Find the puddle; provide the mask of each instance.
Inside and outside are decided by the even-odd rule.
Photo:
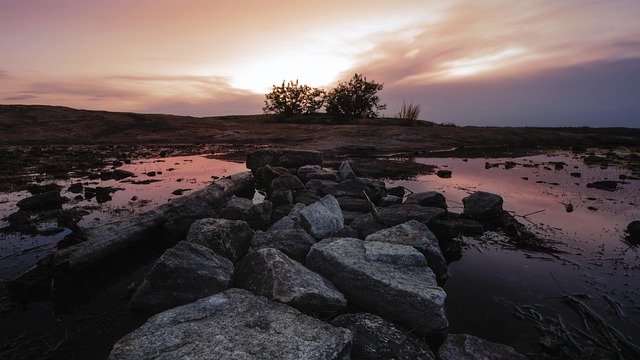
[[[247,170],[244,164],[224,161],[210,158],[205,155],[198,155],[137,160],[129,164],[124,164],[116,169],[132,172],[134,176],[119,180],[112,179],[106,180],[82,178],[55,181],[62,187],[61,196],[71,199],[62,206],[63,210],[75,208],[84,210],[85,214],[77,224],[82,228],[89,228],[108,222],[129,217],[149,210],[179,196],[203,188],[217,178]],[[0,279],[13,279],[35,265],[37,261],[55,247],[56,243],[70,233],[69,229],[55,229],[59,226],[56,221],[47,220],[38,224],[39,230],[46,229],[53,231],[63,230],[52,235],[44,236],[40,235],[32,236],[13,233],[0,233]],[[16,203],[20,200],[32,196],[28,191],[0,194],[0,228],[9,225],[6,217],[18,210]],[[99,203],[97,197],[77,199],[73,198],[87,193],[74,193],[69,191],[69,186],[80,182],[84,188],[110,187],[116,190],[109,194],[111,200]],[[114,169],[103,169],[103,171],[111,171]]]
[[[448,295],[447,306],[452,332],[465,332],[515,346],[524,352],[539,353],[538,338],[541,334],[530,320],[519,320],[514,314],[524,307],[535,308],[537,314],[553,319],[561,319],[572,333],[589,332],[573,310],[561,301],[561,294],[583,294],[588,297],[582,301],[599,316],[636,346],[640,346],[640,256],[638,247],[632,247],[623,241],[624,230],[631,221],[640,219],[640,180],[630,180],[635,175],[631,171],[612,166],[586,165],[582,157],[568,153],[503,159],[416,158],[417,162],[434,165],[452,172],[452,178],[441,178],[435,175],[422,176],[413,181],[389,181],[390,186],[401,185],[414,192],[437,191],[446,196],[450,212],[462,213],[462,198],[475,191],[485,191],[500,194],[504,200],[504,209],[511,212],[540,237],[561,241],[560,250],[565,252],[558,257],[506,249],[497,234],[484,239],[463,238],[467,245],[460,260],[450,263],[451,278],[443,285]],[[617,181],[617,191],[608,191],[586,186],[590,183],[605,180]],[[582,335],[580,346],[591,346],[592,341]],[[567,204],[572,204],[573,211],[567,212]]]

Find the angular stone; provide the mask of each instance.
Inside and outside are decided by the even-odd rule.
[[[385,225],[381,224],[376,221],[371,213],[370,213],[355,219],[349,223],[349,226],[353,228],[357,231],[358,236],[357,237],[364,240],[367,236],[383,229],[386,228]]]
[[[183,306],[171,309],[150,318],[140,327],[116,342],[109,356],[109,360],[186,359],[200,360],[213,359],[349,359],[352,336],[349,330],[332,326],[302,313],[286,305],[271,301],[241,289],[230,289],[220,293]]]
[[[335,181],[331,180],[311,179],[305,183],[305,187],[308,189],[313,190],[318,190],[326,187],[333,186],[339,184]]]
[[[297,176],[293,175],[285,175],[274,179],[271,183],[271,189],[275,191],[284,190],[296,191],[305,189],[304,185]]]
[[[303,229],[300,218],[300,212],[306,205],[302,203],[297,203],[289,210],[288,214],[272,224],[268,231],[278,230],[297,229]]]
[[[425,224],[429,224],[433,221],[443,217],[446,212],[444,209],[437,207],[427,207],[415,204],[402,204],[378,209],[379,213],[385,226],[393,226],[404,223],[410,220],[415,220]]]
[[[371,247],[373,243],[351,238],[329,238],[315,244],[307,256],[307,266],[330,280],[346,296],[347,300],[369,311],[381,316],[394,319],[421,334],[430,334],[447,329],[448,323],[444,308],[446,294],[443,289],[437,286],[435,276],[424,261],[419,265],[414,266],[416,256],[423,257],[419,252],[410,246],[375,242],[376,247]],[[408,260],[400,260],[404,255]]]
[[[338,291],[332,283],[318,274],[305,267],[300,263],[291,259],[280,251],[272,248],[265,248],[249,253],[238,265],[234,277],[236,286],[248,290],[257,295],[265,296],[269,299],[287,304],[303,312],[313,314],[340,312],[346,308],[347,302],[342,293]]]
[[[269,165],[255,169],[254,174],[257,182],[261,185],[265,186],[269,186],[274,179],[281,176],[290,175],[290,172],[286,168],[280,167],[273,167]]]
[[[355,179],[357,177],[356,176],[353,170],[348,161],[342,161],[340,165],[338,170],[340,179],[345,180]]]
[[[414,193],[408,196],[404,203],[409,204],[416,204],[429,207],[438,207],[446,210],[447,208],[446,199],[441,193],[433,191],[424,192]]]
[[[227,258],[235,263],[241,259],[247,252],[254,232],[251,228],[245,221],[210,218],[198,219],[192,224],[186,237],[186,241],[202,245]]]
[[[219,210],[219,215],[225,219],[234,220],[242,220],[247,222],[251,228],[263,230],[271,226],[271,217],[272,203],[266,200],[260,203],[255,204],[250,200],[242,197],[232,196],[225,206]]]
[[[383,360],[391,359],[402,360],[435,360],[435,357],[425,342],[421,339],[413,338],[378,316],[370,313],[356,313],[337,316],[331,323],[332,325],[349,329],[353,335],[353,346],[351,352],[352,359],[360,359]]]
[[[503,211],[503,200],[501,196],[483,191],[478,191],[462,199],[464,208],[463,213],[464,214],[473,219],[485,219],[499,217]]]
[[[337,200],[332,195],[327,195],[318,201],[306,207],[300,212],[302,223],[307,231],[316,239],[322,239],[330,235],[330,234],[343,228],[344,224],[344,219]]]
[[[302,229],[286,229],[284,230],[271,230],[267,232],[258,231],[254,235],[251,241],[250,251],[255,251],[266,248],[274,248],[282,252],[292,259],[304,264],[306,260],[306,256],[312,245],[316,243],[315,239]]]
[[[322,170],[321,166],[317,165],[306,165],[299,168],[298,167],[297,175],[300,179],[300,180],[304,182],[309,180],[311,175],[315,173],[319,172]]]
[[[318,151],[309,151],[285,149],[262,149],[254,152],[247,157],[246,165],[248,169],[254,170],[267,165],[274,166],[281,166],[287,168],[298,168],[305,165],[322,165],[322,153]]]
[[[134,294],[130,301],[130,307],[159,312],[177,306],[189,303],[201,298],[226,290],[229,286],[234,269],[233,264],[227,259],[215,253],[210,249],[197,244],[181,241],[172,248],[168,249],[156,262],[140,286]]]
[[[291,190],[280,190],[278,191],[274,191],[271,193],[270,200],[275,206],[289,204],[293,204],[293,198],[294,200],[293,194]]]
[[[433,271],[439,280],[448,278],[448,271],[446,261],[443,255],[436,237],[427,226],[414,220],[411,220],[405,223],[400,224],[390,228],[381,230],[366,237],[365,241],[369,242],[371,241],[386,242],[395,244],[408,245],[413,247],[422,253],[426,259],[428,265]]]
[[[506,345],[495,343],[470,335],[461,334],[449,334],[444,342],[438,350],[438,358],[442,360],[475,360],[479,359],[494,360],[526,360],[527,358],[511,347]]]

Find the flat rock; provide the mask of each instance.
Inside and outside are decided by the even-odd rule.
[[[442,331],[449,327],[444,308],[446,294],[443,289],[437,286],[435,275],[427,265],[423,255],[411,246],[376,242],[366,242],[352,238],[329,238],[315,244],[307,256],[307,266],[330,280],[346,296],[347,300],[361,307],[365,310],[387,318],[391,318],[424,335]]]
[[[109,360],[186,359],[199,360],[212,359],[349,359],[352,337],[349,330],[332,326],[302,313],[287,305],[271,301],[241,289],[230,289],[220,293],[197,301],[193,303],[171,309],[150,318],[140,327],[116,342],[109,356]]]
[[[439,280],[446,279],[448,276],[447,264],[440,248],[438,240],[431,230],[425,225],[415,220],[411,220],[405,223],[397,225],[393,227],[381,230],[366,237],[364,241],[371,242],[369,241],[385,242],[412,246],[423,254],[426,259],[428,265],[433,271]]]
[[[52,190],[45,192],[36,194],[30,197],[25,198],[17,202],[17,207],[25,211],[46,210],[44,209],[60,208],[68,199],[60,195],[60,190]]]
[[[322,153],[318,151],[309,151],[286,149],[262,149],[256,151],[248,156],[246,162],[247,168],[252,170],[252,171],[267,165],[274,166],[279,166],[287,168],[298,168],[305,165],[322,165]]]
[[[330,235],[330,234],[343,228],[344,224],[344,219],[338,202],[335,197],[328,195],[318,201],[302,209],[300,213],[302,223],[307,232],[317,239],[322,239]]]
[[[235,286],[248,290],[257,295],[265,296],[269,299],[287,304],[303,312],[313,314],[341,312],[346,308],[347,302],[344,296],[331,282],[305,267],[300,263],[291,259],[281,251],[271,248],[265,248],[249,253],[238,265],[234,277]]]
[[[323,188],[322,190],[323,194],[332,195],[335,197],[345,197],[360,198],[364,198],[364,194],[370,192],[371,188],[361,181],[357,180],[348,180],[335,185]]]
[[[303,181],[307,181],[309,180],[311,175],[315,173],[319,172],[322,170],[321,166],[317,165],[306,165],[299,168],[298,169],[296,175]]]
[[[354,314],[346,314],[336,317],[331,323],[332,325],[350,329],[353,335],[353,346],[351,352],[352,359],[387,360],[387,359],[406,360],[435,360],[435,357],[425,342],[417,338],[413,338],[390,323],[376,315],[368,313],[356,313]]]
[[[428,207],[416,204],[405,204],[393,205],[389,207],[380,208],[378,209],[384,225],[388,227],[398,225],[406,222],[410,220],[415,220],[425,224],[428,224],[435,220],[442,218],[446,212],[444,209],[437,207]]]
[[[353,211],[370,212],[370,207],[369,202],[365,199],[361,198],[345,197],[339,197],[337,199],[341,209],[348,211]]]
[[[442,360],[476,360],[480,359],[487,360],[524,360],[528,359],[511,347],[506,345],[491,342],[471,335],[461,334],[449,334],[444,342],[438,350],[438,358]]]
[[[177,306],[189,303],[201,298],[226,290],[229,286],[234,269],[231,261],[215,253],[210,249],[197,244],[181,241],[172,248],[168,249],[156,262],[130,301],[130,307],[159,312]]]
[[[192,224],[186,237],[186,241],[202,245],[225,257],[235,263],[243,257],[248,251],[254,232],[246,222],[241,220],[234,220],[211,218],[198,219]]]
[[[501,216],[503,209],[503,200],[501,196],[483,191],[478,191],[462,199],[464,208],[463,213],[464,214],[473,219],[482,219],[495,218]]]
[[[250,251],[255,251],[266,248],[274,248],[282,252],[292,259],[304,264],[306,260],[306,256],[313,244],[317,241],[304,230],[300,228],[291,228],[293,229],[271,230],[267,232],[256,231],[251,241]],[[292,221],[289,217],[284,217]]]
[[[410,194],[405,201],[406,204],[416,204],[424,206],[433,207],[438,207],[447,210],[446,198],[441,193],[433,191],[429,191],[427,192],[422,192]]]

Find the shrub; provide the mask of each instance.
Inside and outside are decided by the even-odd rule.
[[[339,83],[337,87],[331,91],[326,96],[326,110],[328,114],[337,115],[346,115],[361,118],[373,118],[377,117],[380,110],[386,109],[386,104],[380,104],[377,92],[383,89],[383,85],[372,81],[367,81],[366,77],[356,73],[348,83],[344,82]]]
[[[396,118],[411,120],[418,120],[421,108],[420,105],[411,103],[411,101],[408,105],[407,103],[403,101],[403,104],[400,110],[396,116]]]
[[[299,85],[298,80],[296,82],[290,81],[285,86],[285,81],[279,86],[273,85],[272,91],[266,95],[265,106],[262,108],[265,113],[272,113],[288,115],[303,114],[309,114],[314,113],[323,106],[324,102],[325,90],[318,88],[313,88],[306,85]]]

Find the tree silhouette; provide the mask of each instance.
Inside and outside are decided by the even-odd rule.
[[[383,85],[372,81],[367,81],[366,77],[356,73],[348,82],[342,82],[334,89],[326,95],[326,112],[333,115],[345,115],[363,118],[373,118],[377,117],[380,110],[386,109],[386,104],[380,104],[377,92],[383,89]]]
[[[323,106],[324,102],[325,90],[318,88],[313,88],[306,85],[299,85],[298,80],[295,83],[292,81],[285,85],[284,79],[281,86],[273,85],[272,91],[266,95],[265,106],[262,108],[265,113],[274,113],[287,115],[304,114],[309,114],[314,113]]]

